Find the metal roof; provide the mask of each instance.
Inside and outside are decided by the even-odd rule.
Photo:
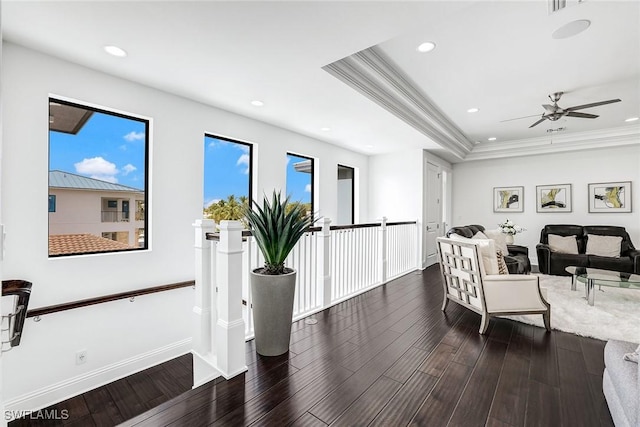
[[[49,187],[56,188],[60,188],[86,190],[107,191],[134,192],[142,193],[144,190],[112,183],[67,172],[56,170],[49,171]]]

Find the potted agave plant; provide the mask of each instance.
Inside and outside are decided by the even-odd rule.
[[[255,341],[257,353],[266,356],[274,356],[287,353],[289,346],[296,278],[296,271],[285,266],[285,259],[313,221],[310,216],[306,215],[304,205],[290,202],[287,196],[283,201],[279,192],[274,191],[271,200],[265,196],[261,205],[255,201],[253,209],[248,206],[245,210],[245,217],[265,261],[265,266],[254,269],[251,273],[251,285],[254,321]]]

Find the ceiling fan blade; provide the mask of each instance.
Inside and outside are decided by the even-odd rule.
[[[545,120],[546,120],[546,117],[542,117],[542,118],[530,126],[528,127],[531,128],[533,127],[536,126],[541,123]]]
[[[502,122],[506,122],[510,121],[523,119],[526,118],[534,117],[538,117],[541,115],[539,114],[535,114],[533,115],[520,117],[516,118],[508,119],[500,121],[502,124]]]
[[[568,112],[566,115],[566,116],[571,117],[583,118],[594,119],[600,117],[597,115],[592,114],[577,112]]]
[[[622,101],[619,99],[611,99],[613,100],[602,101],[589,104],[587,104],[571,107],[564,110],[566,111],[573,111],[588,108],[609,104]]]
[[[552,113],[556,111],[557,107],[557,106],[547,104],[543,104],[542,106],[548,113]]]

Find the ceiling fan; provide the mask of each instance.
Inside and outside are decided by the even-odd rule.
[[[557,104],[564,92],[557,92],[548,96],[553,103],[552,105],[546,104],[542,105],[545,110],[540,119],[528,127],[530,128],[534,127],[546,120],[555,121],[565,116],[570,117],[594,119],[600,116],[597,115],[579,112],[577,110],[585,109],[622,101],[619,99],[614,99],[587,104],[575,106],[564,109]],[[530,118],[535,116],[526,116]]]

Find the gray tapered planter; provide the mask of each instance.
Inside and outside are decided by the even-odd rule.
[[[281,275],[267,275],[256,273],[262,268],[251,271],[251,285],[256,352],[264,356],[276,356],[286,353],[289,349],[290,336],[291,330],[296,277],[296,271]]]

